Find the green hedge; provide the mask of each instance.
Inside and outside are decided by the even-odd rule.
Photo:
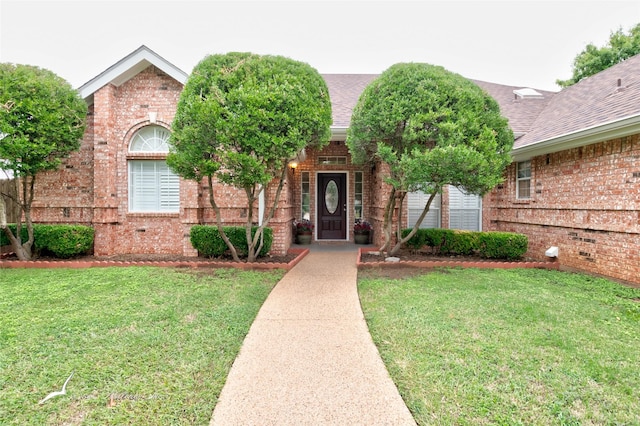
[[[528,248],[528,239],[525,235],[505,232],[476,232],[434,228],[418,229],[414,236],[406,243],[407,247],[418,250],[426,246],[431,248],[434,253],[444,255],[466,255],[477,254],[484,258],[514,260],[519,259],[525,254]],[[403,229],[402,234],[403,238],[410,233],[411,229]]]
[[[57,225],[33,224],[34,236],[34,243],[33,252],[43,254],[51,254],[56,257],[61,258],[69,258],[90,252],[93,247],[94,241],[94,229],[88,226],[80,225]],[[0,231],[0,245],[9,245],[10,242],[4,231]],[[28,238],[26,225],[22,225],[21,236],[23,243]],[[9,224],[8,226],[15,235],[16,229],[16,224]]]
[[[195,225],[191,228],[190,235],[190,240],[192,245],[202,256],[211,257],[218,257],[224,255],[228,248],[220,235],[217,226],[205,225]],[[245,227],[239,226],[225,226],[224,230],[227,236],[237,250],[239,256],[246,256],[248,252],[248,247],[246,239],[246,232]],[[265,256],[270,252],[273,241],[273,230],[267,227],[263,229],[264,242],[263,246],[258,256]],[[252,237],[256,233],[257,227],[252,227]]]
[[[528,240],[527,236],[521,234],[504,232],[489,232],[480,234],[479,241],[479,246],[480,252],[483,257],[495,259],[504,259],[513,260],[520,259],[526,252],[528,248]]]

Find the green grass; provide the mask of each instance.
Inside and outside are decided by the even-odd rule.
[[[375,277],[369,274],[359,279],[359,290],[366,320],[383,359],[402,396],[420,425],[498,425],[640,425],[640,289],[631,289],[612,282],[583,275],[541,270],[470,270],[452,269],[399,280]]]
[[[0,424],[85,424],[89,425],[120,424],[207,424],[232,363],[259,308],[283,272],[255,272],[222,269],[209,272],[146,267],[142,268],[105,268],[81,270],[0,270]],[[67,385],[67,394],[53,398],[41,405],[37,403],[52,391],[59,391],[71,372],[75,373]]]

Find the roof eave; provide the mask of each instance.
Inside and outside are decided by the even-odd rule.
[[[562,151],[575,148],[581,147],[595,143],[628,136],[640,133],[640,114],[632,116],[566,134],[521,147],[512,150],[511,154],[513,161],[524,161],[536,156]]]

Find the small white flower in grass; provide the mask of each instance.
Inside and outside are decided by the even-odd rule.
[[[71,374],[64,383],[61,391],[51,392],[53,393],[48,394],[45,398],[38,402],[41,405],[48,400],[56,396],[65,395],[66,393],[66,388],[67,384],[73,375],[73,371]]]

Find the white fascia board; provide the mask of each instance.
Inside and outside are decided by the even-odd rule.
[[[347,127],[337,127],[331,126],[330,130],[331,132],[331,140],[336,141],[344,141],[346,140],[347,132]]]
[[[512,159],[516,162],[528,160],[536,156],[543,155],[589,145],[595,143],[615,139],[640,133],[640,114],[584,129],[545,140],[526,146],[514,149],[511,152]]]
[[[143,46],[109,68],[102,73],[79,88],[78,90],[82,98],[91,102],[92,95],[98,90],[108,84],[121,85],[151,65],[154,65],[177,81],[184,85],[188,76],[186,73],[156,54],[145,46]]]

